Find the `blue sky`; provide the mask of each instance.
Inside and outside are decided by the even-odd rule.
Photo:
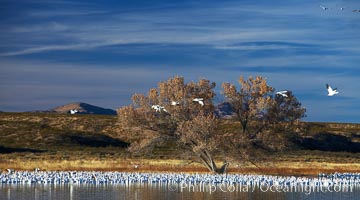
[[[360,7],[359,1],[351,0],[306,0],[252,1],[248,0],[202,1],[97,1],[87,2],[83,1],[43,0],[37,1],[17,0],[1,0],[0,5],[0,111],[18,111],[43,110],[67,103],[80,101],[112,109],[129,104],[131,95],[136,92],[144,92],[158,83],[175,75],[184,76],[188,81],[206,78],[216,82],[218,93],[222,82],[236,82],[241,74],[246,77],[259,75],[267,77],[269,84],[279,90],[292,90],[307,110],[306,121],[360,122],[360,73],[360,12],[352,12]],[[339,96],[327,97],[326,82],[340,90]],[[325,12],[319,5],[329,7]]]

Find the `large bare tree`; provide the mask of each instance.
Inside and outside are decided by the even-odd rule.
[[[220,167],[216,165],[212,153],[218,146],[216,130],[218,125],[218,121],[214,115],[214,110],[213,99],[215,95],[214,88],[216,84],[205,79],[201,79],[197,82],[193,82],[185,83],[184,78],[176,76],[158,84],[158,88],[151,88],[147,94],[134,94],[132,97],[133,104],[118,109],[119,122],[123,128],[126,128],[129,133],[140,132],[153,135],[139,142],[135,142],[130,146],[130,150],[135,151],[152,148],[155,145],[171,139],[181,142],[194,152],[205,166],[212,172],[221,173],[226,171],[227,163]]]

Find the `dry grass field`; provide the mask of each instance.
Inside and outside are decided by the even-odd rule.
[[[37,167],[44,170],[71,170],[132,171],[160,171],[183,172],[207,172],[206,168],[192,155],[180,147],[172,143],[156,147],[151,154],[130,155],[126,149],[130,143],[144,136],[138,135],[128,135],[120,132],[116,116],[94,115],[74,115],[43,113],[0,113],[0,169],[12,168],[18,170],[32,170]],[[271,151],[260,154],[256,159],[255,164],[239,160],[230,161],[229,173],[251,173],[293,175],[314,175],[319,173],[346,172],[360,172],[360,124],[316,123],[307,123],[308,131],[300,136],[297,143],[289,142],[289,149],[278,151]],[[221,130],[225,133],[235,131],[239,127],[236,123],[228,121],[221,126]],[[219,164],[223,161],[219,156]]]

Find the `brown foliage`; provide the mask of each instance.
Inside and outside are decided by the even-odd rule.
[[[274,90],[273,88],[267,85],[266,79],[262,78],[261,76],[257,76],[255,79],[251,77],[247,80],[246,80],[241,76],[238,81],[241,87],[238,92],[234,84],[226,83],[222,84],[224,94],[227,100],[232,106],[235,111],[237,118],[240,122],[242,126],[242,130],[244,133],[247,132],[250,134],[256,134],[261,128],[264,124],[266,119],[265,115],[267,111],[274,103],[271,95]],[[247,125],[252,121],[262,121],[259,130],[250,130],[250,127]],[[252,133],[249,132],[252,131]]]
[[[289,91],[287,93],[287,97],[285,98],[280,95],[275,95],[274,99],[275,103],[273,105],[270,110],[270,118],[274,121],[286,122],[290,122],[292,124],[299,121],[299,120],[307,115],[305,115],[306,109],[300,106],[302,105],[292,93],[293,92]]]
[[[222,83],[223,92],[227,100],[231,105],[236,114],[236,118],[241,124],[242,128],[242,132],[247,134],[249,139],[254,142],[263,144],[267,142],[266,140],[271,141],[272,137],[267,137],[266,134],[278,134],[280,130],[282,133],[287,132],[291,132],[299,129],[300,124],[299,119],[305,116],[305,108],[302,108],[300,103],[292,93],[291,91],[287,91],[287,97],[273,94],[275,89],[272,87],[267,85],[266,79],[258,75],[256,78],[250,77],[246,80],[241,76],[238,81],[241,87],[238,91],[234,85],[229,83]],[[278,146],[284,146],[283,142],[278,142]]]

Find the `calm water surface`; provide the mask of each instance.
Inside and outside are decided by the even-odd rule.
[[[229,186],[218,187],[206,185],[183,185],[177,184],[167,185],[142,183],[143,184],[120,184],[112,185],[76,184],[0,184],[0,199],[3,200],[55,200],[103,200],[120,199],[133,200],[162,199],[179,200],[202,199],[216,200],[221,199],[253,199],[251,200],[264,199],[274,200],[283,199],[306,199],[310,200],[314,199],[347,199],[356,200],[360,199],[360,188],[355,188],[351,191],[334,192],[324,191],[312,191],[306,190],[300,191],[274,192],[270,191],[270,188],[250,188],[238,186]]]

